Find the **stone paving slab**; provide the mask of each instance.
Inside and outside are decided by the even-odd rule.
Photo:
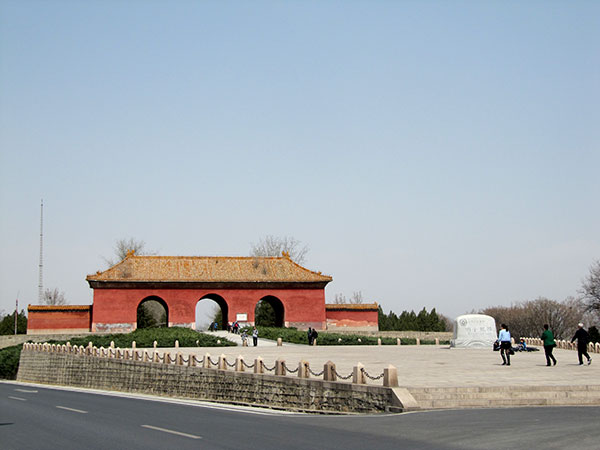
[[[577,351],[556,349],[554,353],[558,361],[557,366],[547,367],[543,350],[536,352],[517,353],[511,359],[511,366],[503,366],[499,353],[484,349],[451,349],[447,346],[330,346],[314,347],[284,344],[281,348],[260,340],[258,347],[194,348],[179,348],[184,355],[195,354],[201,358],[207,351],[213,358],[223,354],[232,361],[239,355],[243,356],[248,364],[260,355],[267,365],[272,365],[277,358],[284,358],[288,367],[297,367],[299,361],[304,360],[309,361],[312,371],[321,371],[324,363],[330,360],[335,363],[338,373],[345,375],[350,373],[357,362],[361,362],[370,375],[379,375],[388,364],[397,366],[400,386],[405,387],[458,387],[489,386],[573,386],[600,385],[600,354],[590,354],[594,360],[590,366],[578,366]],[[381,384],[381,381],[376,381],[372,384]],[[174,352],[176,349],[163,349]]]

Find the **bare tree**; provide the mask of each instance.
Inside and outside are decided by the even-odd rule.
[[[292,237],[279,237],[268,235],[259,240],[256,244],[252,244],[250,255],[258,257],[271,257],[282,256],[283,251],[284,252],[289,255],[290,259],[301,265],[305,262],[305,257],[309,250],[307,245],[302,246],[302,243],[298,240]]]
[[[350,299],[350,303],[353,304],[362,304],[364,299],[363,298],[362,291],[355,291],[357,292],[353,292],[353,294],[351,298]]]
[[[346,298],[346,296],[340,293],[334,295],[334,304],[362,304],[364,301],[363,294],[362,296],[362,291],[355,291],[350,299]]]
[[[52,290],[47,288],[44,293],[42,298],[43,304],[48,305],[64,305],[68,303],[65,297],[64,292],[59,291],[57,287]]]
[[[590,267],[588,276],[583,280],[581,289],[579,291],[586,306],[589,311],[594,311],[599,314],[600,310],[600,260],[596,260]]]
[[[344,304],[348,303],[346,298],[343,294],[339,293],[337,294],[335,294],[333,302],[335,304]]]
[[[585,308],[582,302],[572,297],[560,302],[541,297],[535,300],[516,303],[508,307],[497,306],[484,309],[480,312],[494,317],[498,326],[502,323],[508,324],[510,330],[513,337],[536,337],[540,335],[544,324],[548,324],[558,339],[566,339],[575,331],[578,322],[585,320]]]
[[[127,257],[129,252],[133,251],[137,255],[148,255],[155,254],[154,252],[150,252],[145,250],[145,242],[142,240],[138,240],[131,237],[128,239],[120,239],[115,242],[114,250],[114,254],[116,259],[103,258],[108,266],[111,267],[123,260]]]

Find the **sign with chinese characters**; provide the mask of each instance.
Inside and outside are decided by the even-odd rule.
[[[247,320],[247,313],[239,313],[237,314],[236,315],[236,321],[241,322],[246,322]]]
[[[479,314],[468,314],[457,317],[454,324],[454,334],[451,343],[451,347],[462,348],[491,348],[494,342],[497,338],[495,319],[491,316]]]

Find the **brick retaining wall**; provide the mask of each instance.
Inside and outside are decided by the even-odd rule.
[[[400,412],[403,408],[396,388],[273,375],[231,371],[207,368],[98,357],[84,354],[56,353],[23,348],[17,379],[19,381],[149,394],[192,399],[320,412],[355,412],[359,413],[393,411]]]

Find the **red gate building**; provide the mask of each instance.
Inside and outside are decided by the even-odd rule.
[[[339,306],[325,305],[325,287],[333,277],[309,270],[292,261],[287,253],[280,257],[198,257],[176,256],[139,256],[131,252],[124,260],[109,269],[87,276],[86,280],[93,291],[93,305],[76,310],[71,307],[60,311],[44,306],[30,306],[28,334],[50,332],[54,327],[55,333],[80,327],[87,320],[91,332],[130,332],[137,328],[138,309],[146,302],[155,301],[162,305],[166,313],[168,326],[196,327],[196,304],[203,299],[211,299],[221,307],[224,328],[228,322],[238,321],[242,325],[254,325],[256,308],[259,302],[269,302],[275,313],[276,325],[304,329],[311,327],[320,330],[340,328],[349,329],[377,330],[377,304]],[[72,315],[73,323],[69,323],[68,313]],[[82,319],[84,311],[89,316]]]

